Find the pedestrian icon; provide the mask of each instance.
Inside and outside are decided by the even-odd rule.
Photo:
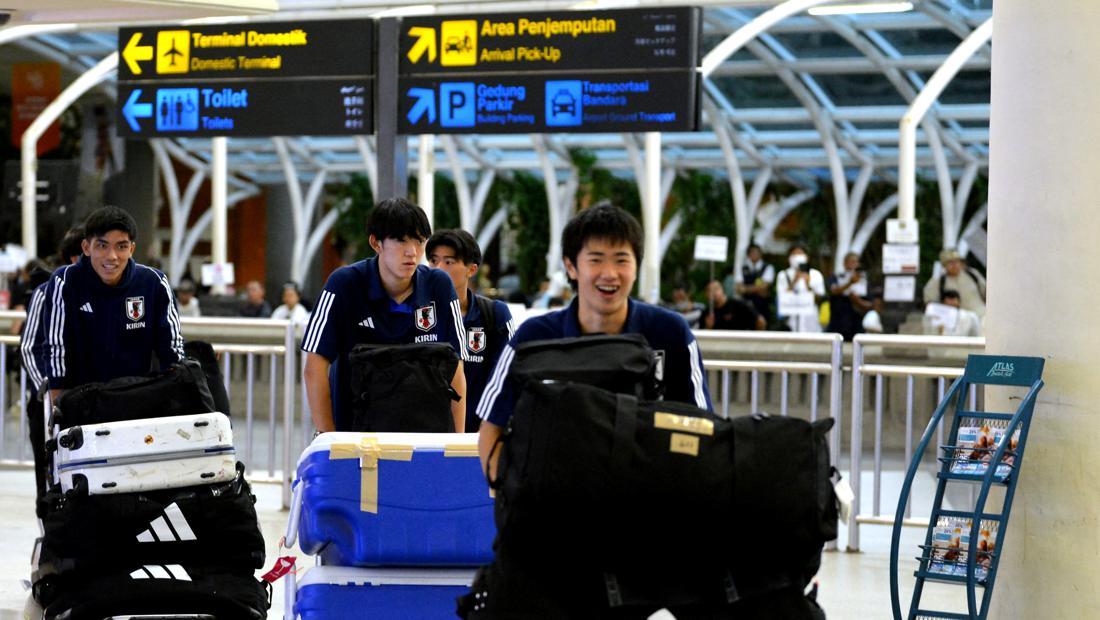
[[[190,36],[189,31],[179,30],[177,31],[161,31],[157,33],[156,60],[156,70],[158,74],[172,74],[187,73],[189,69]]]
[[[459,83],[444,83],[440,85],[440,124],[445,128],[458,127],[474,127],[476,123],[476,109],[475,84],[471,82],[461,82]]]
[[[179,89],[161,89],[157,92],[156,101],[156,127],[158,131],[194,131],[198,129],[199,107],[199,93],[197,88],[181,88]]]
[[[582,82],[578,80],[568,81],[548,81],[545,88],[546,108],[546,126],[557,127],[580,126],[582,122]]]
[[[472,66],[477,64],[477,44],[478,22],[474,20],[442,21],[440,34],[441,46],[441,66]]]

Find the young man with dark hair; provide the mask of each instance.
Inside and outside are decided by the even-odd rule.
[[[637,220],[623,209],[605,203],[583,210],[567,224],[562,235],[563,263],[577,296],[568,308],[529,319],[520,325],[515,336],[502,353],[477,411],[482,423],[479,432],[479,451],[483,464],[487,464],[491,448],[506,426],[519,396],[507,375],[516,348],[528,341],[598,334],[640,333],[664,359],[663,374],[666,400],[686,403],[713,410],[699,346],[685,320],[677,313],[629,298],[643,254],[643,231]]]
[[[402,344],[437,342],[450,344],[464,361],[468,358],[460,304],[451,280],[443,273],[420,264],[425,242],[431,235],[430,225],[423,210],[405,199],[395,198],[380,202],[372,211],[367,224],[369,243],[378,256],[335,270],[330,276],[316,304],[303,338],[302,350],[306,353],[304,381],[314,426],[321,432],[348,430],[351,420],[350,372],[348,366],[348,354],[356,344]],[[456,432],[463,432],[467,387],[461,360],[451,383],[461,400],[451,403]]]
[[[430,265],[447,273],[453,282],[460,302],[466,336],[465,345],[469,356],[465,363],[465,373],[467,393],[465,432],[476,432],[480,424],[476,411],[491,371],[504,347],[514,334],[515,328],[510,311],[505,303],[476,294],[470,289],[469,282],[476,276],[482,261],[482,253],[476,241],[470,233],[459,229],[438,231],[427,242],[426,251]]]
[[[171,286],[162,272],[137,263],[132,258],[136,245],[136,225],[130,213],[116,207],[104,207],[92,212],[84,222],[85,233],[81,245],[83,256],[77,263],[57,269],[51,277],[45,293],[43,317],[37,331],[43,339],[41,361],[52,395],[56,398],[62,390],[90,382],[108,381],[117,377],[146,375],[151,369],[154,355],[163,369],[179,361],[184,354],[178,313]]]

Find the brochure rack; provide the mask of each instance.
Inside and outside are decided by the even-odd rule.
[[[963,376],[956,380],[935,411],[920,441],[903,483],[894,524],[891,545],[891,599],[894,620],[952,619],[984,620],[987,616],[1009,518],[1037,395],[1043,386],[1042,375],[1044,359],[1033,357],[970,355]],[[920,546],[919,567],[915,574],[916,584],[908,613],[903,617],[899,597],[898,576],[900,536],[905,510],[921,460],[941,421],[950,411],[953,415],[948,444],[939,447],[937,488],[925,542]],[[1014,413],[979,412],[966,410],[967,397],[973,385],[1030,388]],[[937,611],[920,607],[923,587],[929,581],[961,585],[966,588],[968,613]],[[966,484],[981,485],[972,511],[945,510],[942,505],[948,484]],[[986,512],[986,503],[994,485],[1004,488],[1003,506],[999,513]],[[961,441],[959,434],[964,422],[972,428],[976,424],[983,431]],[[977,589],[983,590],[979,601]]]

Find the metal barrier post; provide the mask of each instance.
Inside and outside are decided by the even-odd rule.
[[[284,426],[283,449],[284,455],[282,489],[282,509],[289,509],[291,497],[291,484],[295,475],[296,453],[293,449],[292,441],[294,421],[295,399],[295,374],[298,367],[296,330],[293,323],[289,323],[286,330],[285,341],[284,374]]]
[[[838,466],[841,447],[842,423],[842,410],[843,350],[843,339],[839,334],[834,334],[830,360],[830,393],[829,414],[834,420],[834,427],[832,431],[830,456],[834,467]],[[837,549],[837,541],[834,540],[826,544],[826,549],[832,551]],[[812,415],[816,419],[816,399]],[[816,373],[814,377],[816,387]]]
[[[859,552],[859,527],[861,480],[862,462],[863,386],[862,368],[864,351],[860,336],[856,336],[853,342],[852,375],[852,383],[851,434],[849,480],[854,496],[848,528],[848,537],[847,550],[851,552]]]

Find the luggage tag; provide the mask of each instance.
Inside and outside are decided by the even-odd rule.
[[[839,518],[843,523],[848,524],[851,517],[852,505],[855,498],[854,493],[847,480],[845,479],[837,472],[837,480],[834,484],[834,491],[839,504]]]
[[[261,579],[269,584],[275,582],[294,570],[295,563],[297,558],[293,556],[284,556],[277,559],[273,568],[264,574]]]

